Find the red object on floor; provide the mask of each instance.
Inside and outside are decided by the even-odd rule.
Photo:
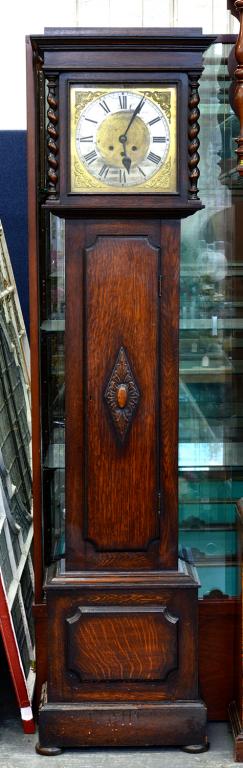
[[[0,629],[7,658],[10,672],[19,706],[24,733],[35,733],[35,727],[31,703],[27,687],[27,684],[20,655],[16,636],[10,611],[8,605],[6,593],[2,577],[2,573],[0,568]]]

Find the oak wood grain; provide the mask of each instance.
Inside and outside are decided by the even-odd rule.
[[[67,660],[68,670],[76,675],[81,682],[90,680],[94,682],[108,680],[118,681],[159,680],[163,681],[178,665],[178,617],[170,615],[166,606],[132,606],[128,607],[112,605],[103,607],[86,606],[80,605],[71,617],[66,620],[67,634]]]
[[[70,220],[66,226],[66,455],[66,494],[67,568],[74,570],[88,564],[90,568],[121,569],[161,567],[177,568],[177,430],[178,408],[178,291],[179,269],[179,222],[97,221]],[[120,443],[104,397],[119,353],[124,347],[139,396],[126,439]],[[160,555],[158,549],[160,535]]]
[[[87,494],[87,536],[100,550],[141,550],[147,548],[150,540],[158,537],[158,516],[157,495],[158,491],[157,466],[158,358],[158,250],[151,245],[147,238],[107,235],[98,238],[86,253],[87,261],[85,287],[86,319],[86,350],[87,360],[86,383],[86,472]],[[116,432],[109,416],[109,410],[104,400],[104,392],[111,376],[114,364],[121,347],[125,348],[132,370],[132,375],[140,394],[136,412],[132,417],[130,430],[122,444],[116,438]]]
[[[196,664],[197,652],[197,588],[194,582],[184,588],[184,579],[178,573],[171,587],[167,585],[165,573],[165,586],[162,581],[160,587],[134,588],[132,592],[125,588],[121,590],[108,588],[90,590],[77,584],[64,590],[61,582],[47,589],[49,624],[49,643],[48,684],[50,700],[59,701],[117,700],[159,700],[170,699],[173,691],[173,699],[196,698],[198,691],[198,681]],[[126,678],[127,673],[131,674],[131,663],[138,674],[138,658],[143,661],[141,676]],[[69,662],[73,652],[80,675],[70,673]],[[133,661],[129,662],[125,649],[121,660],[120,640],[122,636]],[[113,669],[117,673],[119,662],[122,676],[120,681],[113,678]],[[166,658],[174,669],[166,676]],[[159,676],[154,680],[152,675],[158,674],[158,665],[162,671],[164,665],[164,676]],[[162,618],[166,605],[168,618]],[[174,650],[171,657],[169,638]],[[87,653],[82,660],[83,647]],[[70,619],[73,630],[70,637]],[[145,648],[150,660],[146,660]],[[178,665],[175,659],[178,651]]]
[[[208,709],[208,720],[227,720],[229,703],[238,697],[239,677],[239,661],[238,654],[235,654],[235,635],[236,627],[235,620],[239,607],[237,599],[233,598],[229,600],[199,600],[199,687]],[[43,605],[41,613],[41,620],[38,632],[38,636],[41,652],[38,656],[38,690],[36,699],[39,704],[41,686],[47,677],[47,606]],[[99,594],[95,589],[99,584],[104,586],[111,574],[105,576],[97,574],[90,579],[91,590],[94,595],[91,605],[99,604]],[[117,581],[121,580],[119,591],[117,585],[115,591],[110,595],[106,590],[106,604],[108,605],[115,600],[116,604],[120,605],[119,595],[128,578],[123,574],[117,574]],[[126,604],[134,605],[138,596],[132,587],[127,593]],[[145,596],[157,604],[159,600],[158,595],[152,597],[148,589]],[[144,574],[144,580],[132,574],[136,583],[139,578],[141,587],[145,587],[147,581]],[[154,586],[158,588],[160,578],[153,575]],[[63,590],[68,589],[67,580],[63,577]],[[168,577],[174,581],[173,572],[168,572]],[[147,580],[151,585],[151,578],[147,575]],[[37,622],[37,607],[34,614]],[[85,600],[88,595],[85,590]],[[239,711],[241,706],[239,697]],[[222,667],[225,671],[222,676]]]

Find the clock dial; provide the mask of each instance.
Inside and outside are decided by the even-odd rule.
[[[81,112],[76,129],[76,150],[79,158],[93,176],[108,185],[115,187],[124,187],[139,186],[154,175],[165,161],[168,153],[170,141],[170,130],[167,118],[160,106],[142,93],[122,90],[107,93],[105,97],[93,99]]]
[[[177,104],[177,94],[176,87],[126,87],[120,88],[71,86],[71,192],[97,192],[102,193],[125,192],[177,192],[177,142],[176,138]]]

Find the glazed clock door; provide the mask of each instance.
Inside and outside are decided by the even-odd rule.
[[[160,471],[161,453],[160,385],[161,339],[161,313],[162,293],[160,234],[159,224],[150,222],[147,226],[131,223],[90,224],[75,221],[66,223],[66,291],[66,414],[67,494],[66,503],[67,533],[67,567],[154,568],[159,563],[162,480]]]

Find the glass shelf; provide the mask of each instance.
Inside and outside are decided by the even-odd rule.
[[[65,443],[59,444],[53,444],[49,446],[47,453],[45,457],[43,465],[44,469],[65,469]]]
[[[208,330],[212,331],[212,317],[206,318],[196,318],[194,317],[190,319],[181,319],[180,323],[180,327],[181,331],[188,330],[199,330],[203,331]],[[217,320],[218,331],[225,330],[234,330],[243,329],[243,319],[239,318],[222,318],[218,317]]]
[[[197,569],[200,582],[199,597],[211,597],[212,590],[217,590],[219,594],[216,594],[215,597],[223,596],[230,597],[237,596],[239,593],[238,578],[238,570],[239,572],[238,564],[234,565],[227,565],[223,561],[221,565],[218,563],[214,566],[203,566],[197,565]]]
[[[215,561],[215,557],[225,558],[230,557],[232,561],[235,556],[237,541],[236,530],[229,529],[219,530],[208,527],[206,531],[205,529],[191,531],[186,529],[181,529],[181,546],[188,547],[192,550],[195,563],[200,562],[205,558],[209,565],[211,561]]]
[[[65,330],[65,317],[63,314],[63,316],[56,318],[58,317],[51,317],[44,321],[41,325],[41,331],[49,332],[53,333],[60,332],[64,332]]]

